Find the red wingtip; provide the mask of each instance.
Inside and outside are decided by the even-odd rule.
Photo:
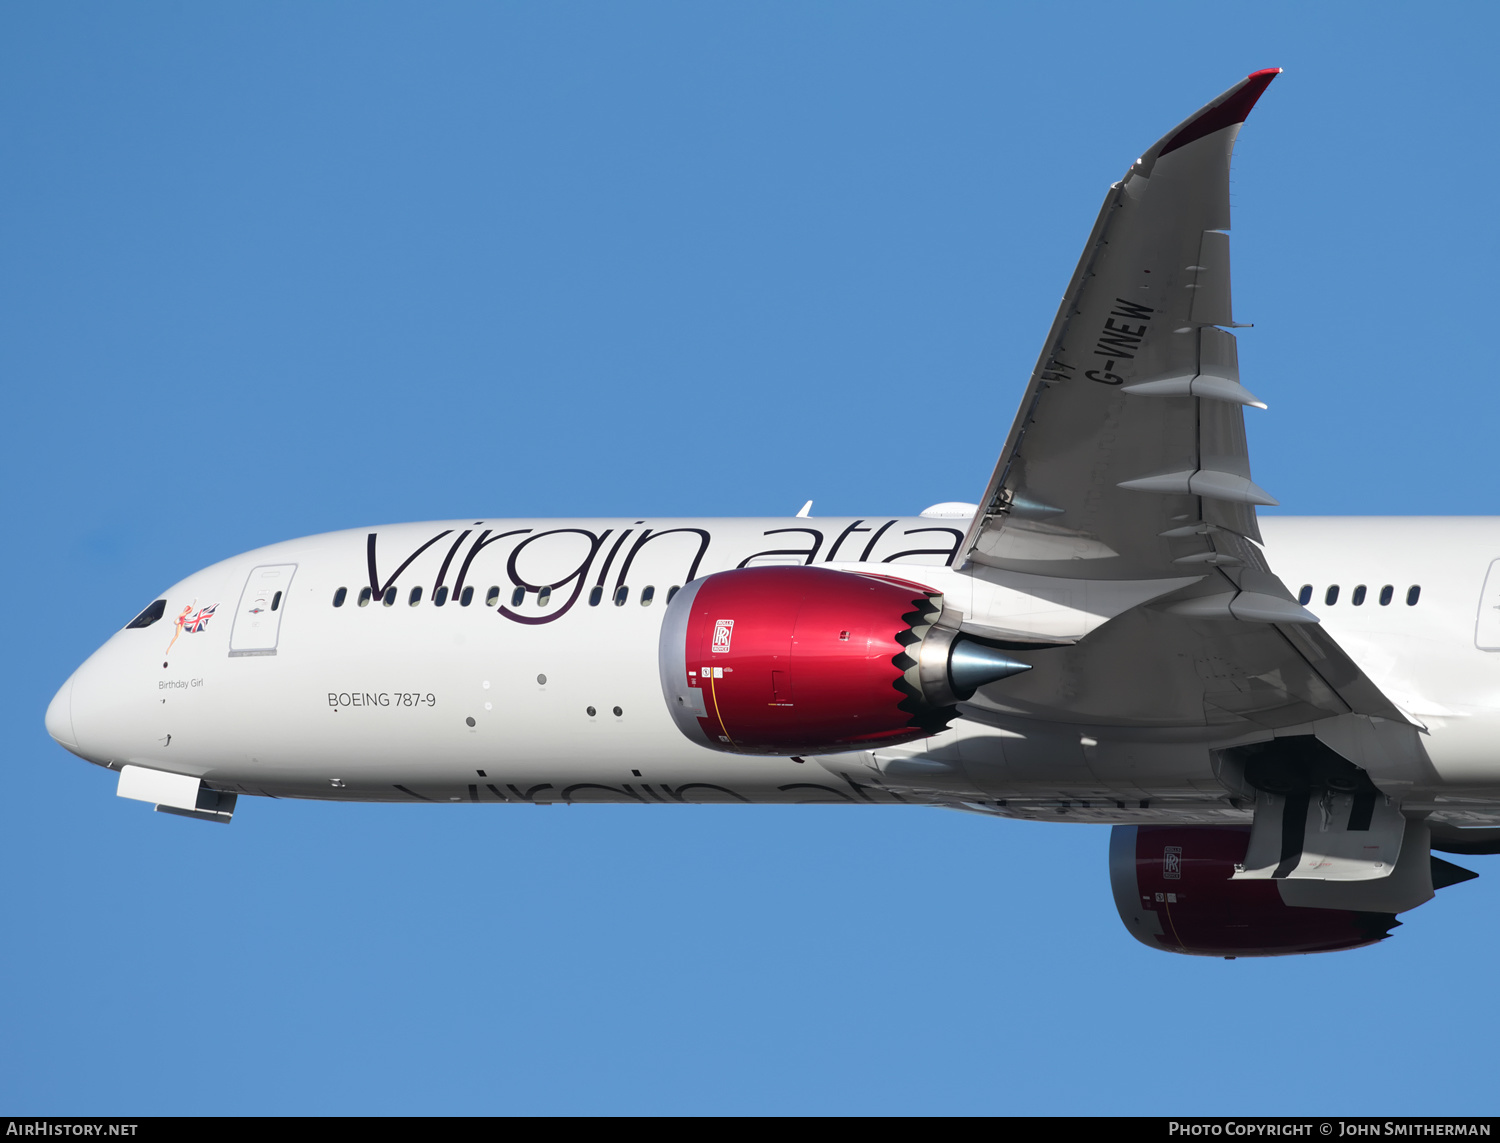
[[[1224,128],[1244,121],[1268,85],[1283,69],[1269,68],[1253,72],[1217,103],[1206,109],[1169,139],[1158,154],[1163,155]]]

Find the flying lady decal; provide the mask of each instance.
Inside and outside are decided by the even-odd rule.
[[[204,630],[216,611],[217,604],[195,609],[196,598],[181,613],[174,622],[174,633],[166,651],[170,651],[180,635],[184,633],[198,633]]]

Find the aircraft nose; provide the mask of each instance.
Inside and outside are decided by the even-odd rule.
[[[73,727],[72,712],[72,695],[75,677],[71,675],[54,696],[47,709],[45,717],[45,725],[48,733],[56,741],[71,751],[77,752],[77,742]]]

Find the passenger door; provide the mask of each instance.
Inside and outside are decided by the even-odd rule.
[[[298,565],[294,564],[256,566],[250,571],[235,614],[230,643],[229,656],[268,656],[277,654],[280,623],[288,602],[290,583]]]
[[[1500,651],[1500,559],[1491,563],[1485,579],[1478,608],[1475,632],[1475,644],[1479,649],[1487,651]]]

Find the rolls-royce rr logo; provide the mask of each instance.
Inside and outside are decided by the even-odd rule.
[[[1163,863],[1163,878],[1168,879],[1181,879],[1181,847],[1175,846],[1169,846],[1164,848]]]
[[[734,620],[721,620],[716,621],[713,634],[712,653],[729,653]]]

